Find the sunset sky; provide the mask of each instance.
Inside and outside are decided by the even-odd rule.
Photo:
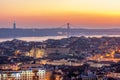
[[[120,28],[120,0],[0,0],[0,28],[12,28],[12,24],[14,21],[15,20],[18,28],[55,28],[60,27],[60,26],[69,22],[72,24],[71,27],[76,28]]]

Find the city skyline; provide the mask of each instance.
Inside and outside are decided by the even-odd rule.
[[[48,1],[50,0],[35,0],[37,1],[29,0],[25,0],[27,1],[22,0],[18,1],[14,0],[4,0],[0,1],[1,8],[0,6],[1,11],[0,16],[1,17],[0,22],[0,28],[12,28],[13,21],[15,20],[18,28],[56,28],[65,23],[70,22],[71,24],[75,24],[77,26],[72,26],[70,27],[77,28],[115,28],[119,28],[120,24],[120,4],[119,6],[120,1],[118,0],[114,1],[114,0],[76,0],[59,0],[61,1],[54,0]]]

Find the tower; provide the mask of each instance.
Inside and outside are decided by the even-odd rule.
[[[13,35],[13,39],[16,39],[17,35],[16,37],[16,22],[14,20],[13,24],[13,28],[14,34]]]
[[[71,37],[70,36],[70,23],[67,23],[67,38]]]
[[[13,27],[14,31],[16,28],[16,22],[14,20]]]

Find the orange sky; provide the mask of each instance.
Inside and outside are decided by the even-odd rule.
[[[120,24],[120,0],[1,0],[0,3],[0,11],[1,9],[0,16],[0,27],[3,28],[12,27],[12,24],[14,20],[17,22],[17,27],[22,28],[45,28],[50,27],[48,28],[54,27],[58,27],[68,22],[72,23],[71,27],[80,28],[119,28]]]

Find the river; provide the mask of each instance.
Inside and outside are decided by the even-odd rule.
[[[53,39],[58,40],[58,39],[67,38],[66,36],[45,36],[41,37],[19,37],[15,39],[31,42],[29,41],[37,41],[37,42],[41,41],[41,42],[49,39]],[[102,36],[109,37],[120,37],[120,35],[83,35],[81,36],[89,37],[104,37]],[[13,40],[13,38],[0,38],[0,42],[9,41]],[[75,35],[78,37],[81,37],[79,35]]]

